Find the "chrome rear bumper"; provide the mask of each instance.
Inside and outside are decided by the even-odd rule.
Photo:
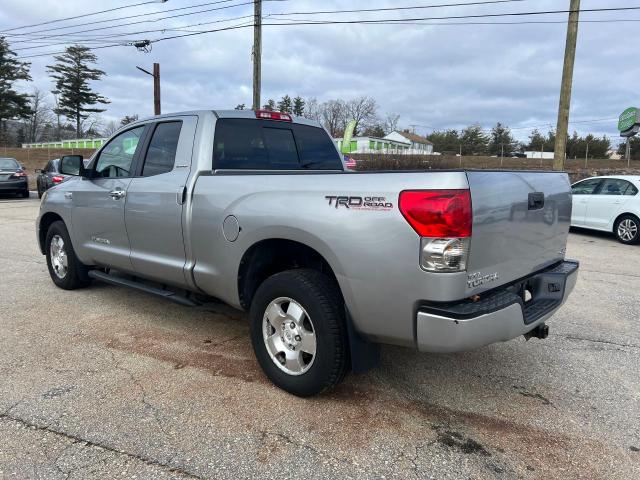
[[[565,261],[549,269],[522,280],[516,284],[491,293],[477,302],[466,301],[442,305],[426,306],[418,309],[416,331],[418,350],[428,352],[452,352],[470,350],[501,341],[506,341],[529,332],[552,316],[566,300],[576,285],[579,263],[574,261]],[[523,284],[532,291],[532,299],[525,303],[518,290]]]

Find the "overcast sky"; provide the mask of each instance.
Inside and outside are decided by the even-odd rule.
[[[487,128],[500,121],[512,127],[517,138],[526,138],[532,125],[541,125],[543,131],[556,120],[566,29],[566,14],[537,16],[529,19],[562,22],[555,24],[483,25],[336,25],[264,26],[263,33],[263,101],[284,95],[314,97],[320,101],[366,95],[376,98],[382,115],[392,112],[401,115],[401,126],[417,125],[416,132],[427,133],[431,129],[458,128],[477,122]],[[163,112],[202,108],[232,108],[241,102],[250,107],[252,86],[251,51],[254,32],[249,28],[157,42],[150,53],[141,53],[129,45],[97,50],[98,66],[108,74],[94,88],[111,100],[104,115],[105,121],[136,113],[145,116],[152,114],[152,79],[135,69],[136,64],[151,70],[153,62],[161,63]],[[637,60],[632,56],[638,23],[581,23],[575,69],[571,121],[615,118],[630,105],[639,105]],[[0,30],[141,2],[117,0],[3,0],[0,9]],[[170,30],[129,35],[129,39],[155,39],[182,33],[239,24],[248,19],[198,26],[193,25],[253,14],[252,5],[241,5],[232,8],[78,34],[83,36],[164,29]],[[405,18],[568,9],[569,0],[528,0],[503,4],[370,13],[358,13],[286,17],[302,19],[334,19]],[[75,27],[38,35],[58,34],[158,18],[248,2],[241,0],[128,20],[128,16],[213,2],[205,0],[170,0],[65,22],[9,32],[13,34],[67,25]],[[264,1],[263,14],[343,9],[409,6],[470,2],[466,0],[373,0],[362,1],[328,0]],[[23,87],[53,90],[46,69],[53,57],[31,58],[33,82]],[[570,130],[608,134],[617,143],[616,120],[570,124]],[[35,45],[18,36],[9,37],[12,47],[21,56],[57,51],[62,47],[17,50]],[[582,0],[582,9],[622,6],[640,6],[640,0]],[[640,19],[640,11],[583,13],[581,19]],[[490,22],[523,21],[523,16],[481,19]],[[89,25],[85,23],[115,18],[119,21]],[[440,22],[458,22],[466,20],[444,20]],[[263,22],[271,23],[274,15]]]

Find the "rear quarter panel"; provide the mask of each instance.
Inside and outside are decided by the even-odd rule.
[[[315,249],[327,260],[336,275],[349,310],[359,331],[372,339],[404,345],[413,345],[415,307],[417,300],[428,299],[446,301],[463,297],[466,274],[428,274],[419,267],[419,237],[402,216],[397,206],[399,193],[404,189],[468,188],[465,172],[434,172],[430,173],[369,173],[223,174],[201,175],[196,182],[191,205],[191,249],[195,262],[193,273],[195,282],[202,290],[239,307],[237,276],[242,255],[254,244],[264,239],[279,238],[297,241]],[[329,204],[328,196],[384,197],[392,206],[387,209],[359,209]],[[228,215],[235,215],[242,229],[237,240],[229,243],[223,235],[222,224]]]

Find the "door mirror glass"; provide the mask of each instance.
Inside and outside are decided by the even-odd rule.
[[[60,173],[67,175],[76,176],[83,176],[84,172],[83,155],[68,155],[61,157],[60,163]]]

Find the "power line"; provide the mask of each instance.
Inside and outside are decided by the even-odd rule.
[[[254,15],[245,15],[243,16],[235,17],[206,22],[202,22],[181,27],[154,29],[135,32],[126,32],[102,35],[97,36],[89,39],[84,38],[76,39],[54,43],[50,40],[31,40],[28,42],[41,42],[43,45],[15,48],[11,50],[15,51],[21,51],[55,46],[90,42],[105,43],[105,41],[116,40],[125,41],[120,38],[147,33],[182,31],[186,28],[197,26],[228,22],[237,20],[252,19]],[[268,16],[262,18],[267,18]],[[61,35],[60,37],[65,37]]]
[[[34,24],[11,28],[3,31],[1,33],[9,32],[21,29],[29,28],[51,24],[75,19],[88,17],[119,10],[136,7],[148,4],[155,3],[164,3],[168,0],[150,0],[143,2],[139,3],[130,5],[126,5],[105,10],[94,12],[87,13],[80,15],[52,20]]]
[[[531,0],[483,0],[464,3],[456,3],[414,6],[392,7],[377,8],[357,9],[333,10],[306,12],[274,13],[273,16],[284,15],[330,14],[335,13],[348,13],[371,12],[394,11],[401,11],[423,9],[428,9],[465,6],[474,6],[494,4],[514,3],[527,1]]]
[[[216,0],[216,1],[195,5],[147,13],[109,19],[105,19],[91,22],[85,22],[78,24],[33,31],[29,32],[15,33],[6,36],[26,36],[40,33],[44,33],[66,29],[70,28],[81,27],[98,24],[102,24],[122,20],[143,17],[147,17],[151,15],[155,15],[164,14],[176,11],[180,11],[207,6],[233,2],[238,0]],[[221,7],[165,17],[157,18],[134,22],[125,23],[120,25],[112,25],[97,29],[84,30],[77,32],[63,32],[62,35],[81,33],[109,28],[117,28],[121,26],[125,26],[143,23],[154,22],[184,16],[236,7],[254,3],[251,1],[233,5],[229,5]],[[287,0],[264,0],[267,1],[289,1]]]
[[[263,23],[264,26],[284,26],[317,25],[356,24],[368,25],[377,24],[401,24],[404,22],[414,22],[434,20],[453,20],[502,17],[549,15],[554,14],[569,13],[571,10],[554,10],[550,11],[515,12],[488,14],[464,15],[458,15],[435,17],[424,17],[397,19],[342,20],[301,21],[286,23]],[[157,43],[162,41],[224,31],[246,28],[253,25],[239,25],[221,28],[186,33],[184,34],[158,38],[150,41],[152,43]],[[581,12],[635,11],[640,10],[640,6],[632,7],[619,7],[592,9],[586,9]],[[65,52],[48,52],[46,53],[38,54],[21,57],[22,58],[32,58],[62,53]],[[120,45],[118,44],[95,47],[93,49],[102,48],[107,48]]]
[[[433,20],[477,18],[489,17],[537,15],[563,13],[568,13],[570,10],[555,10],[557,11],[525,12],[454,16],[421,18],[397,19],[338,21],[331,20],[305,21],[298,20],[298,24],[352,23],[399,24],[411,24],[412,22]],[[375,9],[345,10],[309,12],[282,12],[270,14],[269,16],[299,15],[305,13],[309,15],[332,13],[355,12],[361,11],[365,12],[430,8],[437,8],[455,6],[467,6],[471,5],[520,2],[529,0],[485,0],[480,2],[462,3],[453,3],[423,6],[415,6],[395,7]],[[251,4],[253,1],[216,8],[191,12],[148,20],[124,23],[122,24],[64,33],[47,37],[40,37],[26,41],[51,39],[53,37],[65,37],[72,35],[150,22],[154,22],[230,8]],[[617,7],[619,8],[592,9],[583,11],[607,11],[634,10],[640,7]],[[190,7],[183,7],[175,10],[182,10],[199,6],[229,2],[233,0],[220,0]],[[129,32],[121,35],[133,35],[146,32]],[[113,34],[106,38],[112,38],[121,34]],[[86,25],[93,23],[103,23],[104,21],[91,22]],[[37,32],[29,32],[21,35],[28,35]],[[268,1],[289,1],[287,0],[264,0]],[[167,29],[154,30],[163,31]],[[209,33],[206,31],[198,33]]]
[[[76,34],[110,29],[137,24],[153,22],[158,22],[164,20],[193,15],[232,8],[248,5],[253,5],[253,0],[240,3],[193,12],[191,12],[148,20],[142,20],[140,21],[107,26],[90,29],[71,32],[66,32],[57,36],[65,36],[68,34]],[[266,2],[284,2],[290,0],[262,0]],[[35,39],[45,39],[48,37],[39,37]],[[226,2],[231,0],[223,0]],[[213,2],[216,3],[223,3],[221,2]]]

